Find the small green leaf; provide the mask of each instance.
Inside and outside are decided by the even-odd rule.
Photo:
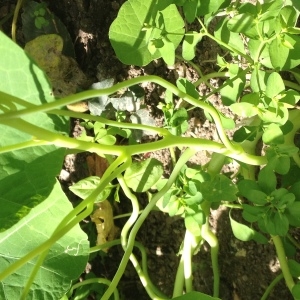
[[[259,205],[263,205],[267,204],[267,195],[263,192],[259,190],[249,190],[247,193],[246,198],[253,203]]]
[[[253,141],[256,137],[258,133],[259,130],[260,129],[255,126],[244,126],[242,127],[236,131],[234,133],[233,137],[234,141],[240,143],[246,140],[251,141]]]
[[[294,298],[295,299],[300,299],[300,284],[298,281],[292,288],[292,294]]]
[[[228,201],[232,201],[236,200],[237,187],[233,184],[231,180],[224,175],[220,174],[217,174],[212,180],[212,181],[207,182],[203,182],[201,185],[201,191],[205,200],[212,202]]]
[[[258,183],[262,191],[266,194],[270,194],[276,189],[277,183],[277,179],[272,169],[267,166],[260,170],[258,177]]]
[[[179,90],[180,90],[192,97],[196,99],[200,98],[199,97],[199,94],[196,89],[194,85],[191,82],[184,78],[179,78],[176,82],[176,84]]]
[[[248,241],[253,240],[257,242],[262,244],[266,244],[268,243],[268,239],[260,233],[249,227],[245,225],[234,220],[231,215],[231,211],[229,214],[230,222],[233,233],[236,238],[242,241]]]
[[[261,217],[261,216],[265,214],[266,209],[265,207],[257,206],[253,206],[246,204],[242,204],[243,208],[243,210],[242,215],[245,220],[251,223],[254,222],[258,221]]]
[[[296,201],[291,205],[287,207],[285,211],[285,215],[286,215],[289,221],[289,224],[292,226],[299,227],[300,225],[300,199],[296,199],[299,201]]]
[[[194,236],[201,236],[201,226],[204,222],[205,218],[203,215],[204,214],[200,212],[199,215],[202,215],[202,223],[199,224],[198,221],[193,215],[189,215],[185,216],[184,221],[186,229],[190,231]]]
[[[235,103],[240,96],[244,89],[246,81],[246,78],[245,73],[240,73],[235,76],[228,79],[224,82],[220,92],[223,104],[227,106],[231,105],[231,104]]]
[[[68,188],[73,192],[73,193],[82,199],[84,199],[88,197],[98,186],[100,182],[100,177],[96,176],[91,176],[79,181]],[[97,198],[93,201],[96,203],[107,199],[110,194],[113,187],[112,185],[109,185],[97,195]]]
[[[131,188],[136,192],[144,192],[150,189],[161,177],[163,173],[163,168],[161,163],[157,160],[153,158],[150,158],[146,160],[141,162],[136,162],[131,165],[124,173],[124,179],[127,185]]]
[[[166,38],[164,38],[163,41],[163,45],[162,47],[158,49],[161,55],[161,56],[168,66],[170,66],[174,65],[175,61],[175,51],[174,44]]]
[[[284,143],[284,136],[282,131],[279,125],[275,124],[270,124],[265,130],[262,137],[263,142],[268,145],[273,144],[280,144]]]
[[[251,73],[250,85],[254,93],[260,93],[261,91],[265,91],[266,89],[268,77],[271,75],[266,72],[255,68],[254,67],[252,74]]]
[[[195,50],[196,46],[201,40],[203,36],[202,34],[194,31],[190,31],[185,34],[182,46],[182,57],[186,60],[188,61],[193,59],[195,56]]]
[[[271,73],[267,80],[266,90],[265,92],[267,97],[271,98],[271,99],[279,94],[286,89],[283,81],[281,77],[277,72],[272,72],[274,73]]]
[[[269,49],[270,56],[271,62],[274,68],[278,70],[288,70],[292,69],[300,64],[300,59],[299,55],[300,49],[300,37],[297,35],[293,35],[285,34],[284,37],[278,37],[271,42]],[[282,43],[282,39],[283,39],[293,47],[292,49],[288,48]]]
[[[196,204],[200,204],[203,200],[203,197],[201,193],[199,192],[198,192],[194,195],[190,196],[186,196],[184,199],[185,203],[189,206]]]
[[[170,122],[171,129],[171,133],[179,136],[183,134],[188,128],[188,121],[187,123],[188,115],[186,109],[182,107],[175,111],[169,122]]]
[[[279,19],[280,17],[281,27],[284,28],[293,27],[296,25],[297,19],[297,12],[295,8],[291,6],[285,6],[280,10]]]
[[[254,18],[251,14],[247,13],[242,13],[244,14],[239,14],[235,16],[228,21],[227,25],[230,31],[234,32],[243,33],[247,34],[247,31],[251,30],[254,26],[255,28]]]
[[[241,117],[245,118],[249,118],[254,116],[257,115],[257,109],[253,104],[245,102],[240,102],[238,103],[233,103],[230,107],[233,113],[234,113]]]
[[[293,277],[300,277],[300,264],[294,260],[293,259],[289,259],[288,262],[288,266],[291,273]],[[300,294],[299,295],[300,297]]]
[[[240,52],[245,53],[244,44],[239,34],[239,33],[232,32],[228,29],[227,24],[229,20],[228,18],[225,18],[220,20],[220,21],[216,26],[214,34],[216,38],[227,44]],[[237,53],[235,52],[235,54],[239,54]]]
[[[247,197],[248,191],[251,190],[260,190],[259,186],[255,181],[246,179],[247,180],[242,180],[237,184],[239,192],[242,196]]]

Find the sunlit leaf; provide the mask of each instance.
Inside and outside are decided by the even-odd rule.
[[[148,160],[133,163],[124,173],[124,177],[126,184],[136,192],[144,192],[148,190],[160,179],[163,172],[163,168],[161,163],[157,160],[153,158],[146,159]]]

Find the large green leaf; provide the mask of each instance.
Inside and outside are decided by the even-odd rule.
[[[44,242],[49,238],[63,218],[72,210],[72,206],[62,191],[59,183],[57,181],[51,193],[46,200],[31,210],[30,213],[14,226],[4,232],[0,233],[0,273],[4,271],[7,267],[21,258]],[[37,274],[31,288],[28,299],[37,300],[41,299],[46,300],[55,300],[60,299],[66,293],[70,286],[72,280],[77,279],[84,269],[86,265],[89,253],[89,245],[86,234],[77,225],[52,246]],[[2,281],[0,287],[0,299],[19,299],[23,289],[36,262],[36,257]]]
[[[55,182],[55,177],[60,171],[65,151],[64,149],[58,149],[52,145],[39,146],[11,151],[0,154],[0,203],[1,207],[0,212],[0,231],[7,229],[17,222],[30,211],[30,209],[47,198],[51,191]],[[25,107],[7,100],[7,94],[26,100],[26,106],[42,104],[51,101],[55,101],[48,81],[44,74],[24,52],[24,51],[2,33],[0,32],[0,108],[0,129],[1,135],[0,144],[0,148],[14,145],[25,142],[34,140],[34,137],[25,133],[8,126],[1,122],[1,114],[8,111],[20,109]],[[58,116],[49,116],[43,113],[36,113],[22,118],[22,120],[14,119],[10,122],[13,126],[25,120],[30,123],[55,132],[68,132],[69,126],[67,120]]]
[[[109,38],[118,58],[125,64],[132,64],[140,66],[146,65],[153,60],[160,57],[166,58],[166,51],[170,55],[174,56],[174,52],[183,37],[184,29],[183,30],[184,23],[175,5],[170,5],[161,11],[158,11],[160,7],[157,0],[129,0],[123,4],[119,11],[118,15],[112,24],[109,31]],[[158,49],[161,48],[162,52]]]

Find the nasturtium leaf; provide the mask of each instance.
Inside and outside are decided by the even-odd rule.
[[[201,40],[203,35],[202,34],[195,31],[190,31],[185,34],[182,46],[182,57],[186,60],[188,61],[193,59],[195,56],[195,50],[196,46]]]
[[[45,145],[25,148],[0,154],[0,200],[1,204],[0,219],[0,231],[6,230],[16,223],[26,215],[35,206],[46,199],[50,193],[55,183],[55,175],[56,177],[61,169],[61,167],[66,149],[59,149],[53,145]],[[0,33],[0,79],[0,91],[1,95],[0,104],[6,105],[8,100],[13,109],[22,109],[25,107],[14,102],[7,94],[23,99],[26,107],[55,101],[50,85],[45,75],[29,57],[24,52],[20,47],[1,32]],[[64,133],[67,135],[69,131],[69,125],[68,120],[57,115],[48,115],[44,113],[36,113],[1,123],[1,115],[5,112],[0,109],[0,129],[1,133],[0,148],[47,137],[42,136],[36,137],[13,128],[14,126],[24,121],[34,125],[58,134]]]
[[[100,183],[100,177],[96,176],[91,176],[81,180],[69,187],[69,188],[74,194],[83,199],[87,198],[98,186]],[[107,198],[110,194],[113,187],[112,185],[107,185],[104,190],[99,193],[95,199],[94,202],[98,202],[106,200]]]
[[[268,243],[268,239],[260,233],[251,228],[250,227],[236,221],[232,218],[231,213],[229,215],[231,227],[234,235],[236,238],[242,241],[248,241],[253,240],[257,242],[262,244],[266,244]]]
[[[150,158],[146,160],[139,162],[135,162],[125,171],[124,175],[124,179],[127,185],[131,188],[136,192],[144,192],[150,189],[161,177],[163,173],[163,168],[161,163],[157,160],[153,158]]]
[[[56,182],[51,192],[45,200],[34,208],[19,222],[5,232],[0,233],[0,273],[3,273],[7,267],[21,258],[49,239],[54,231],[62,220],[73,208],[71,204],[62,191],[59,183]],[[77,225],[51,246],[50,250],[34,279],[33,283],[29,292],[28,299],[47,299],[45,300],[60,299],[68,290],[73,280],[76,280],[84,270],[89,256],[89,243],[86,235]],[[34,258],[1,281],[0,291],[0,295],[5,295],[4,299],[20,299],[21,294],[26,283],[36,262],[36,258]]]
[[[233,201],[236,200],[236,194],[238,190],[236,186],[233,184],[231,180],[224,175],[220,174],[218,174],[211,180],[213,181],[204,182],[201,184],[201,188],[200,192],[202,193],[204,199],[211,202],[229,201]]]
[[[124,3],[120,9],[117,17],[112,24],[109,31],[109,38],[118,58],[125,64],[132,64],[140,66],[146,65],[155,59],[162,57],[167,58],[165,50],[162,56],[159,47],[150,52],[149,47],[153,40],[162,38],[172,43],[175,50],[183,38],[184,30],[184,23],[175,5],[171,4],[160,11],[161,6],[157,4],[157,0],[129,0]],[[171,51],[169,46],[169,53]]]
[[[281,77],[278,72],[274,72],[270,74],[267,80],[266,90],[265,92],[267,97],[271,98],[271,99],[276,96],[280,93],[285,90],[285,86],[283,81]]]

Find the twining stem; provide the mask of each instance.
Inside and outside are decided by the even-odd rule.
[[[178,161],[171,174],[167,182],[163,188],[153,196],[151,200],[137,220],[130,233],[129,236],[126,250],[124,254],[118,269],[113,279],[111,284],[108,288],[104,295],[103,294],[102,300],[108,300],[111,295],[119,282],[124,272],[129,259],[132,252],[136,235],[138,231],[144,222],[146,218],[155,206],[157,202],[170,188],[175,181],[181,169],[190,158],[195,154],[195,150],[188,148],[181,156]],[[160,299],[159,297],[155,299]]]
[[[205,150],[219,153],[245,163],[253,165],[261,165],[266,164],[267,160],[266,157],[260,156],[256,156],[242,152],[238,152],[225,148],[222,144],[212,141],[204,139],[184,137],[169,135],[165,137],[161,140],[150,143],[124,146],[114,145],[112,146],[77,140],[69,137],[58,134],[32,124],[21,119],[16,122],[13,120],[0,120],[4,124],[32,135],[38,140],[46,141],[54,145],[61,147],[75,149],[79,149],[83,151],[94,152],[101,155],[109,154],[110,155],[124,155],[131,156],[137,154],[160,150],[171,147],[189,147],[193,148],[197,151]]]
[[[201,237],[197,237],[192,234],[189,230],[186,230],[185,236],[183,244],[182,257],[183,257],[184,265],[183,267],[184,273],[185,289],[186,293],[191,292],[193,289],[192,267],[192,257],[196,248],[197,248],[198,244],[201,239]]]
[[[71,289],[70,293],[72,292],[76,289],[82,286],[95,283],[97,283],[104,284],[108,286],[112,283],[107,279],[103,278],[90,278],[78,283],[74,284]],[[117,289],[115,289],[114,294],[114,300],[119,300],[119,293]]]
[[[275,277],[275,278],[269,285],[265,291],[263,295],[260,300],[267,300],[268,298],[268,297],[272,291],[274,289],[275,285],[279,283],[282,278],[283,280],[283,275],[282,273]]]
[[[277,255],[280,265],[286,284],[290,291],[291,293],[292,291],[293,286],[294,288],[295,283],[289,269],[285,252],[280,236],[276,235],[276,236],[271,235],[273,236],[271,236],[275,246]]]
[[[154,297],[159,296],[159,297],[167,299],[167,298],[162,292],[158,290],[154,284],[152,282],[148,274],[147,266],[147,256],[145,248],[140,242],[136,241],[134,243],[134,247],[138,248],[141,254],[142,263],[142,267],[141,268],[133,253],[130,258],[132,261],[139,275],[142,279],[142,283],[144,284],[145,288],[149,295],[153,295]],[[97,251],[107,249],[113,246],[121,244],[121,240],[117,239],[109,242],[107,242],[104,244],[95,246],[90,248],[90,253],[97,252]],[[79,284],[75,285],[78,289],[81,283],[77,283]],[[73,286],[70,292],[68,293],[72,293],[74,286]],[[85,281],[81,282],[84,283]]]
[[[202,225],[201,230],[201,234],[203,239],[207,241],[211,248],[211,258],[213,274],[214,278],[213,294],[214,298],[219,296],[219,288],[220,278],[218,262],[219,244],[218,240],[214,233],[211,230],[209,222],[210,210],[210,204],[208,201],[204,201],[201,205],[202,209],[206,216],[206,220],[205,224]]]
[[[182,295],[183,290],[184,286],[184,265],[185,261],[184,260],[184,256],[181,256],[179,264],[177,269],[175,281],[174,283],[173,294],[172,298],[178,297]]]
[[[4,120],[18,118],[22,117],[26,115],[41,112],[45,112],[74,103],[84,100],[105,95],[110,95],[122,89],[138,84],[146,82],[151,82],[159,84],[174,94],[192,105],[204,109],[214,120],[219,136],[225,147],[234,152],[238,153],[243,150],[236,144],[233,145],[227,136],[222,124],[218,111],[212,106],[204,102],[194,98],[180,90],[172,84],[165,80],[157,76],[151,75],[134,78],[120,83],[119,83],[109,88],[98,90],[91,90],[68,96],[58,100],[33,107],[15,111],[13,111],[0,115],[0,123],[3,123]],[[6,98],[10,98],[6,94]]]

